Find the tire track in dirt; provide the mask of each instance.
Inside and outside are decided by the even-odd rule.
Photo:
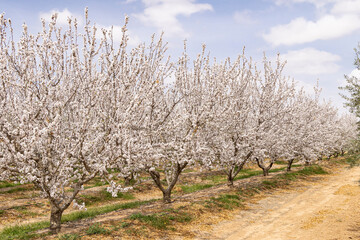
[[[320,182],[302,184],[299,186],[290,190],[279,190],[254,204],[248,204],[249,210],[245,211],[241,211],[235,216],[233,220],[223,222],[214,226],[210,233],[202,233],[197,239],[217,239],[238,240],[242,239],[251,240],[275,240],[310,239],[314,240],[319,239],[339,240],[346,239],[360,239],[360,188],[359,184],[360,176],[360,167],[356,167],[349,169],[345,169],[334,175],[327,176]]]

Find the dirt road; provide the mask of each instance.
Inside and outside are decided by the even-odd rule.
[[[215,225],[211,232],[202,234],[198,239],[257,240],[290,240],[294,239],[311,240],[320,239],[325,240],[360,239],[360,167],[355,167],[350,169],[346,169],[336,174],[325,177],[322,181],[311,183],[302,184],[290,190],[277,191],[270,194],[256,203],[248,205],[249,210],[241,211],[230,221],[226,221]]]

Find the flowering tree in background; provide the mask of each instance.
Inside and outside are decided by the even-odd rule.
[[[256,87],[254,91],[252,112],[253,111],[255,127],[255,135],[251,144],[254,150],[253,157],[258,165],[263,171],[264,176],[268,175],[271,168],[275,161],[282,157],[284,153],[284,145],[286,141],[286,132],[283,126],[291,118],[287,116],[291,111],[291,103],[295,94],[295,85],[282,75],[282,73],[285,63],[281,63],[279,59],[277,60],[274,69],[270,63],[264,56],[264,70],[263,74],[256,69],[255,71]]]
[[[206,75],[210,66],[209,59],[205,54],[205,46],[194,62],[191,70],[189,64],[190,60],[186,53],[186,44],[185,50],[182,56],[174,66],[174,72],[175,80],[169,85],[164,85],[155,92],[150,94],[148,107],[149,111],[144,123],[143,144],[144,150],[141,151],[146,171],[150,174],[156,185],[162,191],[164,202],[171,202],[171,192],[178,180],[179,176],[186,166],[194,164],[199,155],[203,147],[199,138],[199,131],[206,125],[212,104],[209,100],[211,93],[211,86],[208,84]],[[166,181],[165,185],[161,180],[160,169],[164,171]],[[163,78],[160,81],[156,80],[158,84],[164,84]]]
[[[224,63],[214,63],[212,69],[210,77],[213,88],[218,89],[216,94],[211,98],[214,103],[211,113],[211,118],[206,127],[202,132],[202,138],[209,150],[208,161],[203,155],[203,161],[207,167],[218,167],[224,171],[227,176],[228,186],[233,186],[234,179],[243,167],[252,154],[252,150],[249,144],[253,127],[251,115],[252,92],[254,88],[254,79],[252,73],[252,63],[247,60],[242,54],[233,64],[228,58]]]

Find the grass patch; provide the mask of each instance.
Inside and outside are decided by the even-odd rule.
[[[102,214],[122,209],[138,208],[136,207],[150,203],[156,200],[151,200],[149,201],[139,201],[112,205],[95,208],[91,208],[86,211],[79,211],[63,215],[62,219],[62,223],[74,221],[86,218],[90,218]],[[4,229],[4,230],[0,232],[0,240],[24,239],[30,239],[39,236],[33,232],[44,228],[48,228],[50,225],[49,221],[42,221],[42,222],[27,224],[8,227]]]
[[[3,188],[12,187],[17,186],[22,184],[19,183],[15,183],[4,181],[0,181],[0,189]]]
[[[117,204],[106,206],[95,208],[91,208],[86,211],[79,211],[67,214],[62,217],[62,222],[69,222],[86,218],[90,218],[98,215],[103,214],[122,209],[125,209],[136,208],[142,205],[144,205],[154,201],[155,200],[151,200],[147,201],[138,201],[126,203]]]
[[[193,172],[196,170],[189,168],[184,170],[183,169],[183,173],[188,173]]]
[[[190,193],[194,192],[208,188],[215,186],[212,184],[194,184],[192,185],[186,185],[180,186],[183,192],[186,193]]]
[[[219,207],[217,208],[233,209],[233,208],[242,206],[242,201],[243,201],[238,195],[232,194],[223,194],[225,195],[221,195],[218,197],[213,197],[209,200],[205,201],[205,207],[210,208]]]
[[[62,240],[76,240],[81,239],[81,236],[77,234],[66,234],[62,235],[57,239]]]
[[[225,176],[223,175],[209,175],[211,176],[207,176],[200,178],[203,180],[208,180],[212,182],[213,184],[217,184],[222,183],[227,181]]]
[[[78,200],[79,203],[81,203],[85,202],[85,205],[90,206],[96,203],[100,202],[109,201],[114,201],[112,200],[117,199],[132,200],[136,198],[130,193],[118,193],[117,197],[112,197],[111,193],[108,192],[104,189],[95,195],[80,195],[77,200]]]
[[[263,183],[261,184],[263,184],[265,188],[276,188],[278,185],[278,181],[274,180],[265,180],[261,182]]]
[[[8,193],[8,194],[20,192],[27,191],[35,190],[34,189],[33,187],[18,187],[16,188],[10,189],[6,191],[2,191],[1,194],[3,194]]]
[[[102,225],[98,223],[92,225],[86,230],[86,234],[89,235],[101,234],[106,235],[111,233],[111,231],[102,227]]]
[[[288,172],[279,176],[279,178],[289,180],[294,180],[299,176],[319,175],[328,174],[321,166],[317,165],[313,165],[305,167],[303,169],[295,172]]]
[[[344,159],[345,163],[349,165],[350,168],[357,166],[359,166],[360,162],[360,156],[356,154],[357,155],[353,154],[355,155],[351,155],[347,157]]]
[[[140,213],[134,214],[129,217],[130,220],[137,220],[145,223],[148,224],[153,227],[160,230],[165,230],[169,229],[169,226],[172,226],[174,222],[184,223],[185,222],[190,222],[192,219],[190,215],[186,213],[184,213],[171,209],[170,210],[157,214],[144,215]]]
[[[241,170],[239,174],[234,178],[234,181],[247,178],[258,175],[262,173],[262,171],[249,169],[245,169],[247,170]]]
[[[50,226],[50,225],[49,221],[41,221],[43,222],[34,223],[23,225],[19,225],[15,226],[7,227],[0,233],[0,239],[4,240],[23,239],[30,239],[35,237],[38,236],[35,232],[36,231]]]

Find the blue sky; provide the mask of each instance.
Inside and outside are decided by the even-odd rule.
[[[59,13],[59,23],[64,22],[68,16],[74,16],[82,20],[85,6],[89,8],[90,20],[102,27],[116,26],[121,27],[126,13],[130,18],[129,30],[131,39],[131,44],[135,45],[143,41],[148,41],[152,33],[159,33],[165,30],[165,40],[169,42],[169,52],[175,60],[181,53],[184,39],[188,39],[188,49],[191,55],[195,56],[201,49],[201,45],[205,43],[212,57],[223,59],[227,57],[235,58],[245,46],[247,56],[260,63],[264,52],[270,58],[275,58],[276,54],[280,53],[281,58],[288,61],[285,73],[293,78],[308,91],[318,81],[323,90],[323,97],[332,100],[334,105],[341,108],[343,101],[339,95],[338,86],[344,83],[344,74],[352,74],[360,77],[360,73],[356,71],[353,65],[355,55],[353,50],[360,40],[360,0],[101,0],[42,0],[0,0],[0,12],[5,12],[7,18],[11,18],[17,34],[21,33],[21,23],[26,22],[30,31],[37,33],[41,29],[40,18],[49,18],[54,11]]]

